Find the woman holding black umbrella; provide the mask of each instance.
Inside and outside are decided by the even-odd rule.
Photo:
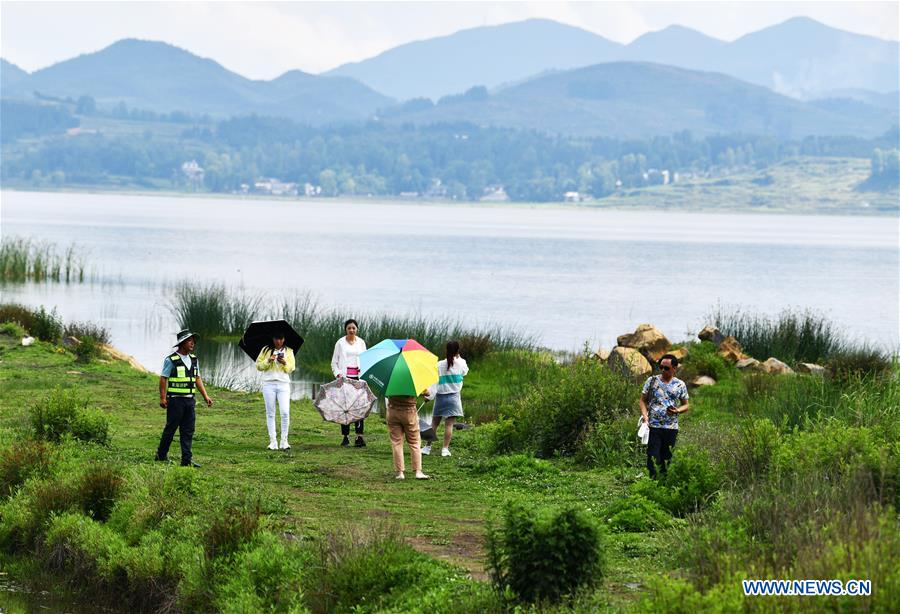
[[[292,349],[285,345],[285,335],[283,331],[278,331],[273,334],[271,345],[263,346],[256,361],[256,368],[263,373],[262,390],[266,408],[267,427],[270,441],[268,449],[273,450],[281,449],[286,450],[290,449],[288,434],[290,422],[290,374],[295,368],[295,359]],[[281,419],[281,439],[279,444],[277,440],[275,416],[277,404]]]

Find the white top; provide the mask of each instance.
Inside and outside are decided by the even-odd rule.
[[[456,356],[453,361],[453,365],[448,369],[448,361],[445,359],[438,362],[438,371],[439,379],[436,391],[437,394],[451,394],[460,392],[463,385],[463,377],[470,371],[464,358]]]
[[[347,368],[352,367],[359,368],[359,354],[367,350],[365,341],[361,338],[357,336],[353,344],[347,342],[346,337],[342,337],[336,342],[331,363],[332,372],[335,377],[342,375],[347,375]]]

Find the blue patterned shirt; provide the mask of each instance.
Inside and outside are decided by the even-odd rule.
[[[647,379],[642,389],[642,395],[648,395],[646,403],[648,410],[650,428],[678,429],[678,414],[670,414],[666,409],[677,407],[689,399],[687,387],[683,381],[674,377],[667,383],[662,380],[660,376],[656,375]],[[651,388],[652,381],[652,393],[648,394]]]

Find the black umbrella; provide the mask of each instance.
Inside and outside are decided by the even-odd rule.
[[[273,337],[277,334],[283,335],[285,339],[285,346],[289,347],[296,353],[303,343],[303,339],[291,326],[286,320],[275,320],[271,321],[255,321],[248,326],[238,344],[241,349],[253,360],[257,359],[264,346],[271,346]]]

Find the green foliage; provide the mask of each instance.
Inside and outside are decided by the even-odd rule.
[[[26,332],[22,325],[13,321],[4,321],[0,326],[0,334],[10,336],[16,338],[21,338],[25,336]]]
[[[69,108],[64,105],[51,105],[3,98],[0,102],[0,113],[3,119],[0,129],[0,138],[5,144],[22,137],[64,133],[68,128],[79,126],[79,119],[73,116]]]
[[[28,332],[34,330],[35,320],[35,316],[33,310],[23,305],[12,303],[0,304],[0,322],[13,322],[19,324]]]
[[[580,450],[588,433],[598,424],[613,422],[633,408],[639,392],[631,382],[610,370],[604,365],[592,360],[577,360],[573,364],[549,370],[545,378],[503,412],[513,420],[515,431],[510,443],[530,449],[540,456],[573,455]]]
[[[50,469],[53,459],[53,453],[51,448],[43,442],[30,440],[24,440],[15,443],[0,452],[0,499],[7,497],[19,486],[32,476],[45,476]]]
[[[74,243],[61,254],[54,244],[18,237],[4,238],[0,248],[0,280],[9,282],[42,281],[71,282],[84,281],[85,273],[84,260]]]
[[[214,516],[203,537],[204,550],[208,559],[233,556],[243,544],[251,541],[259,528],[260,516],[260,510],[258,505],[254,508],[245,508],[225,507],[218,515]]]
[[[50,342],[55,342],[61,337],[63,330],[63,326],[62,321],[58,315],[56,308],[49,312],[42,306],[38,310],[34,312],[34,322],[29,332],[40,340]]]
[[[31,410],[31,424],[36,438],[58,443],[66,434],[82,441],[90,441],[105,445],[109,443],[109,419],[103,411],[90,407],[88,400],[80,396],[77,391],[57,388],[46,397],[36,403]]]
[[[67,337],[73,337],[82,341],[87,337],[100,344],[109,344],[111,340],[109,330],[101,325],[90,322],[73,322],[65,325],[63,334]]]
[[[717,352],[717,348],[712,342],[702,341],[688,346],[689,352],[679,368],[679,376],[682,380],[689,381],[695,377],[703,375],[711,377],[718,382],[733,377],[736,370],[733,366],[725,361]]]
[[[604,510],[603,515],[612,530],[623,532],[637,532],[654,531],[667,527],[672,523],[672,519],[668,512],[661,509],[657,503],[639,494],[633,494],[625,497],[618,499]]]
[[[602,534],[595,520],[585,512],[576,508],[552,509],[539,509],[511,503],[505,507],[501,526],[488,526],[487,536],[488,566],[495,589],[502,594],[509,587],[518,599],[525,602],[557,602],[581,587],[593,584],[603,575],[605,547]]]
[[[98,358],[102,355],[102,347],[98,341],[93,337],[89,336],[82,336],[79,343],[74,346],[73,350],[76,357],[76,362],[81,363],[88,363]]]
[[[261,296],[229,292],[222,283],[211,283],[204,285],[187,282],[183,282],[175,288],[171,308],[181,328],[190,330],[201,335],[209,335],[240,336],[248,324],[257,318],[261,304]]]
[[[759,419],[743,421],[731,436],[731,441],[727,447],[728,453],[727,461],[723,467],[728,477],[735,482],[739,481],[754,480],[767,474],[773,455],[780,445],[780,432],[768,417]]]
[[[618,467],[627,464],[629,460],[635,453],[637,424],[635,419],[630,416],[624,416],[609,422],[600,422],[590,427],[585,434],[581,448],[577,458],[582,462],[599,468]]]
[[[646,478],[641,479],[632,486],[632,492],[653,501],[673,515],[682,517],[689,513],[698,511],[706,507],[718,492],[723,482],[723,471],[721,467],[711,462],[706,451],[694,446],[677,446],[669,465],[667,474],[660,477],[659,481]]]
[[[123,479],[120,473],[111,467],[98,464],[91,464],[84,472],[76,483],[74,489],[74,496],[80,505],[83,513],[95,520],[104,522],[108,519],[123,485]]]
[[[737,310],[730,311],[720,307],[707,317],[726,335],[734,336],[747,354],[764,360],[772,356],[789,364],[800,362],[822,362],[846,349],[846,343],[841,337],[834,323],[822,315],[810,310],[801,311],[786,309],[773,318],[762,314],[750,313]]]
[[[842,381],[851,381],[855,378],[865,377],[869,375],[880,376],[889,375],[894,365],[890,356],[883,351],[867,346],[846,348],[830,357],[826,364],[833,377]]]

